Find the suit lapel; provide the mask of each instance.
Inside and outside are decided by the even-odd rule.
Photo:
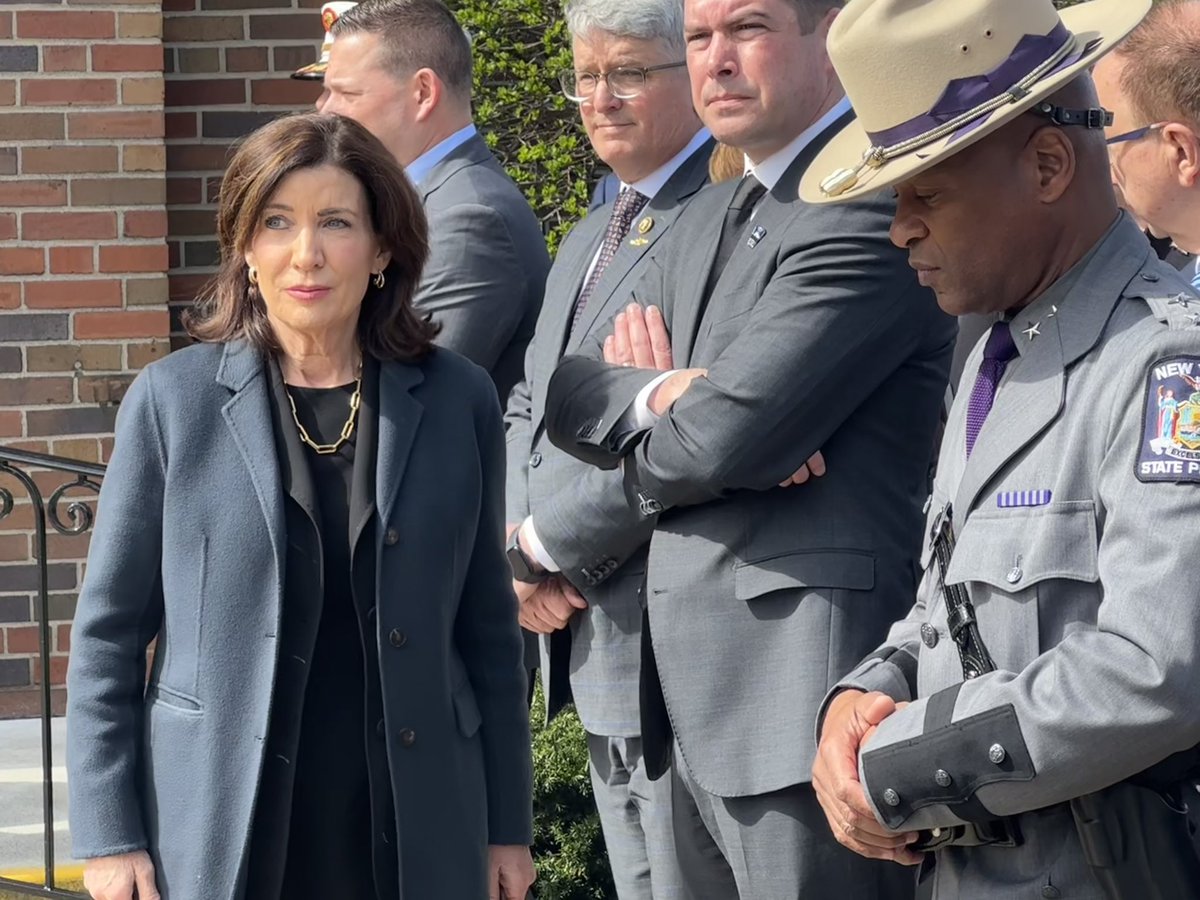
[[[269,531],[277,571],[283,572],[286,537],[283,510],[283,490],[272,422],[270,387],[264,358],[246,342],[238,340],[226,344],[215,380],[233,392],[228,402],[222,407],[221,414],[249,476]]]
[[[495,159],[483,138],[476,133],[432,166],[418,188],[423,202],[457,172],[466,167]]]
[[[386,524],[390,520],[407,462],[423,411],[423,405],[410,393],[425,377],[419,365],[390,362],[384,362],[381,366],[379,382],[379,406],[376,481],[376,502],[382,522]]]
[[[572,353],[601,317],[614,315],[616,311],[609,308],[614,295],[624,284],[629,273],[652,249],[685,208],[686,202],[708,182],[707,164],[715,143],[709,139],[686,159],[636,219],[631,233],[621,244],[616,255],[599,280],[574,332],[568,339],[563,352]],[[606,228],[611,206],[603,208]],[[603,235],[603,230],[591,250],[593,256]]]

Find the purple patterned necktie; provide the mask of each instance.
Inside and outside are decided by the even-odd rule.
[[[966,454],[969,458],[981,429],[991,410],[997,388],[1008,363],[1018,352],[1011,334],[1010,323],[1001,321],[993,325],[984,348],[983,359],[974,383],[968,405],[966,429]]]
[[[648,201],[647,197],[632,188],[627,187],[622,189],[615,202],[606,228],[598,257],[577,299],[572,320],[572,332],[578,323],[589,298],[605,269],[616,255],[635,218]]]

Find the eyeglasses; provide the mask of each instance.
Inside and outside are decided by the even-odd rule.
[[[605,82],[610,93],[619,99],[627,100],[638,96],[644,89],[647,75],[652,72],[686,66],[686,61],[643,67],[620,66],[604,73],[579,72],[572,70],[561,71],[558,77],[564,96],[578,104],[590,100],[600,80]]]
[[[1112,146],[1117,144],[1136,141],[1141,139],[1151,132],[1161,129],[1168,123],[1164,122],[1159,122],[1106,139],[1106,145]]]

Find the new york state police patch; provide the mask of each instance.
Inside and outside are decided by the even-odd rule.
[[[1141,482],[1200,482],[1200,357],[1180,356],[1159,361],[1152,366],[1148,374],[1143,433],[1135,475]]]

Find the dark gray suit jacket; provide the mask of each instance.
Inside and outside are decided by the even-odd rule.
[[[146,367],[121,403],[113,458],[105,480],[73,632],[67,746],[74,852],[80,859],[148,848],[164,900],[238,900],[241,870],[261,774],[276,667],[288,543],[284,489],[271,421],[270,379],[262,356],[239,342],[190,346]],[[377,638],[404,899],[486,896],[486,845],[531,842],[531,759],[520,642],[503,543],[503,433],[492,386],[482,370],[440,348],[420,364],[381,364],[375,490],[361,533],[375,545]],[[158,636],[149,684],[145,676],[145,647]]]
[[[808,206],[796,197],[800,174],[840,121],[806,148],[760,205],[705,305],[704,301],[722,222],[736,184],[709,187],[690,204],[636,292],[640,302],[664,305],[677,365],[709,369],[651,430],[630,433],[619,427],[635,396],[658,373],[610,367],[585,357],[567,357],[551,379],[545,420],[551,440],[575,456],[615,471],[593,468],[577,489],[605,502],[569,536],[542,535],[549,551],[577,579],[600,582],[638,545],[643,522],[657,519],[647,562],[647,597],[657,671],[683,762],[702,788],[718,796],[755,796],[809,780],[815,748],[811,730],[820,701],[842,670],[878,643],[890,620],[906,607],[916,584],[923,501],[928,493],[928,467],[956,329],[887,238],[894,204],[885,198],[827,207]],[[824,452],[829,472],[802,487],[776,487],[819,448]]]
[[[508,456],[507,506],[509,523],[520,522],[532,511],[536,528],[551,534],[570,531],[589,518],[594,508],[590,497],[576,490],[588,467],[551,444],[543,426],[546,386],[562,354],[574,352],[589,335],[611,334],[610,320],[632,297],[632,289],[686,205],[707,182],[707,165],[714,143],[709,140],[685,160],[638,217],[631,233],[602,275],[573,332],[570,327],[576,301],[610,218],[613,202],[600,207],[575,226],[561,246],[547,282],[546,298],[526,360],[526,377],[511,394],[506,415]],[[591,607],[571,620],[569,641],[544,639],[542,669],[549,714],[554,715],[572,694],[585,729],[602,736],[636,736],[639,732],[637,700],[641,609],[639,598],[644,569],[644,552],[638,552],[612,579],[582,590]],[[560,500],[551,507],[558,518],[542,520],[542,501],[552,496]],[[649,540],[653,525],[647,521],[638,527],[643,541]],[[650,223],[643,234],[636,222]]]
[[[495,158],[480,135],[474,135],[436,164],[418,186],[429,222],[430,253],[413,303],[420,313],[430,313],[443,328],[436,342],[469,358],[492,374],[502,405],[513,385],[521,378],[525,351],[534,331],[550,261],[541,227],[524,196]]]

